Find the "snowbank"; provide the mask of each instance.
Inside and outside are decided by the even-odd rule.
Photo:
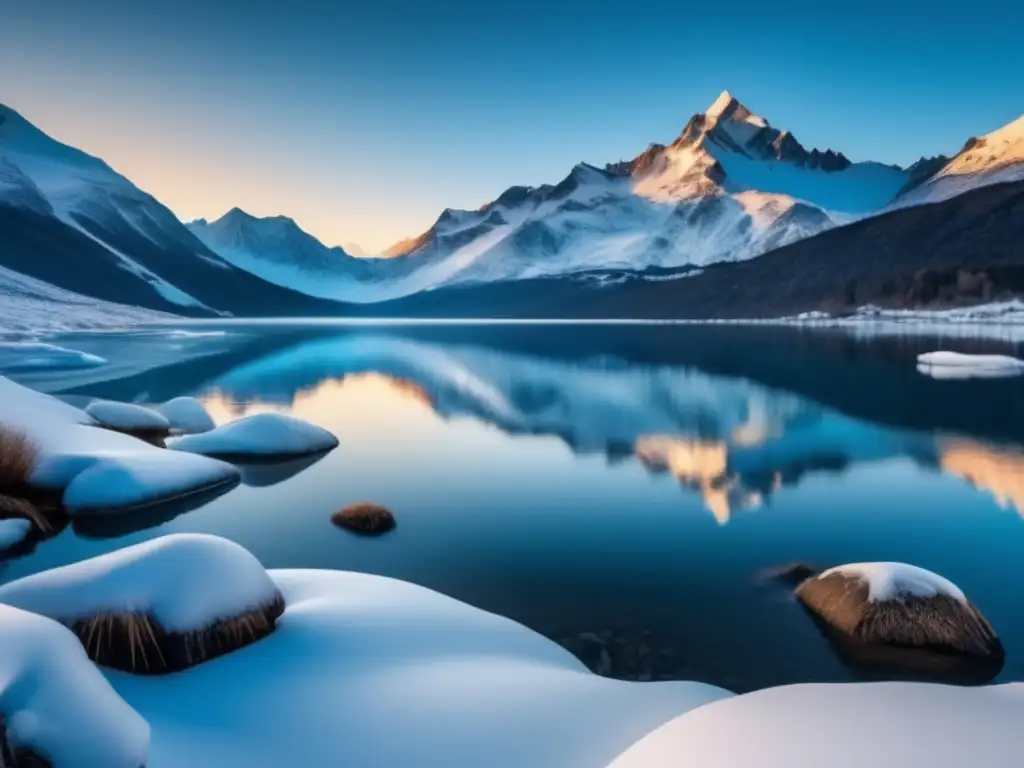
[[[157,409],[168,421],[171,429],[182,434],[198,434],[213,430],[217,426],[203,404],[195,398],[189,397],[177,397],[161,405]]]
[[[340,759],[347,768],[430,766],[453,768],[600,768],[654,727],[689,709],[731,695],[719,688],[688,682],[632,683],[595,676],[563,648],[522,626],[419,586],[378,576],[342,571],[270,571],[288,606],[273,633],[256,644],[179,674],[159,678],[108,672],[113,687],[153,725],[154,737],[148,768],[215,768],[233,764],[256,768],[335,765]]]
[[[0,587],[0,602],[55,619],[74,628],[95,660],[115,666],[123,651],[117,647],[118,622],[106,622],[100,637],[90,632],[87,620],[135,613],[156,623],[152,645],[139,638],[138,647],[155,651],[163,659],[132,659],[137,665],[146,665],[138,671],[164,671],[168,668],[184,668],[258,639],[256,630],[232,647],[220,636],[218,653],[204,654],[196,637],[189,648],[189,663],[175,664],[176,645],[182,644],[169,635],[193,635],[223,622],[280,604],[278,589],[256,558],[241,546],[213,535],[178,534],[166,536],[83,561],[25,577]]]
[[[795,593],[799,600],[842,637],[864,644],[882,644],[907,649],[920,649],[1001,662],[1005,652],[993,628],[959,588],[939,575],[917,567],[900,563],[860,563],[834,568],[801,583]]]
[[[98,427],[95,420],[83,411],[49,396],[30,390],[0,376],[0,421],[11,428],[23,430],[40,448],[40,459],[32,477],[34,483],[63,492],[65,505],[72,511],[93,511],[144,505],[208,489],[212,486],[239,482],[240,474],[236,468],[214,460],[162,450],[130,436]]]
[[[1020,724],[1024,715],[1024,684],[974,688],[908,683],[799,685],[768,689],[710,704],[678,717],[649,734],[611,763],[610,768],[813,768],[907,768],[912,767],[945,768],[1002,768],[1020,763],[1021,739]]]
[[[69,631],[52,620],[0,604],[0,713],[8,747],[15,753],[21,748],[30,750],[59,768],[136,768],[146,764],[150,732],[147,723],[116,694],[100,672],[88,659],[77,638]]]
[[[87,368],[103,365],[107,362],[104,358],[77,350],[46,343],[45,342],[8,342],[0,343],[0,370],[13,372],[30,370],[39,368],[50,369]]]
[[[215,456],[238,457],[282,457],[303,455],[330,450],[338,446],[338,439],[328,431],[308,422],[275,413],[263,413],[236,420],[204,434],[186,436],[168,441],[168,447],[176,450]]]
[[[150,432],[167,433],[170,428],[170,422],[163,415],[145,407],[127,403],[100,400],[92,402],[85,410],[88,415],[105,426],[121,431],[130,432]]]

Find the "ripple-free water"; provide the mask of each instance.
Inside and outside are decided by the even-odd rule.
[[[1024,379],[936,381],[916,372],[915,355],[940,348],[1015,354],[1012,344],[928,338],[853,338],[837,331],[802,332],[780,328],[618,327],[252,327],[236,326],[200,333],[160,330],[65,337],[59,343],[106,357],[109,365],[84,371],[35,372],[19,380],[77,403],[93,396],[148,403],[186,394],[202,398],[219,421],[261,411],[282,411],[317,423],[337,433],[342,446],[320,461],[247,468],[244,485],[193,510],[77,525],[2,566],[0,578],[8,580],[172,532],[204,532],[229,537],[254,552],[266,566],[352,569],[410,580],[513,619],[565,644],[602,673],[636,679],[697,679],[741,691],[791,682],[861,680],[866,672],[846,666],[782,584],[763,579],[764,570],[798,560],[822,567],[851,561],[900,560],[935,570],[959,584],[996,626],[1008,650],[1000,681],[1024,676]],[[379,540],[362,539],[330,525],[331,513],[357,499],[379,502],[394,510],[399,528]]]

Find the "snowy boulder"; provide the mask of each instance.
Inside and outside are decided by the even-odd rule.
[[[985,355],[965,354],[948,351],[937,351],[919,355],[917,359],[919,372],[939,379],[980,378],[995,378],[1020,375],[1024,374],[1024,360],[1002,355]]]
[[[240,472],[232,465],[204,457],[153,449],[145,452],[109,455],[93,462],[74,477],[64,490],[63,503],[70,514],[74,515],[130,509],[169,501],[223,486],[237,484],[240,479]]]
[[[177,397],[161,405],[157,409],[168,421],[171,429],[175,432],[182,434],[199,434],[213,430],[217,426],[203,404],[195,398],[189,397]]]
[[[328,431],[308,422],[275,413],[264,413],[241,418],[203,434],[186,436],[168,441],[168,447],[175,450],[228,458],[254,458],[275,459],[324,452],[337,447],[338,439]]]
[[[864,644],[879,644],[959,655],[979,659],[1003,659],[1003,646],[990,624],[957,586],[939,575],[914,566],[898,563],[864,563],[836,567],[805,581],[795,591],[798,599],[831,628],[845,637]]]
[[[90,657],[99,664],[141,674],[160,674],[185,669],[255,642],[271,633],[285,607],[279,590],[257,559],[241,546],[213,535],[175,534],[148,541],[87,560],[28,576],[0,587],[0,602],[52,618],[69,627],[80,639]]]
[[[150,736],[149,726],[111,687],[101,673],[89,660],[75,636],[64,627],[50,619],[11,607],[0,605],[0,765],[9,766],[53,766],[57,768],[138,768],[146,763]]]
[[[133,404],[110,401],[95,401],[85,409],[87,414],[102,425],[114,430],[137,436],[164,437],[170,432],[170,424],[167,418],[154,410]]]
[[[370,502],[358,502],[349,505],[334,514],[331,519],[335,525],[365,535],[380,535],[392,530],[397,526],[393,515],[386,507]]]
[[[107,362],[104,358],[80,351],[42,342],[0,342],[0,370],[18,372],[40,369],[56,370],[61,369],[90,368],[103,365]]]
[[[647,735],[613,761],[607,768],[866,768],[999,768],[1019,764],[1022,739],[1019,726],[1024,718],[1024,683],[974,688],[929,684],[888,682],[868,684],[806,684],[771,688],[715,702],[678,716]]]
[[[32,522],[28,519],[23,517],[11,517],[13,518],[0,519],[0,552],[4,552],[22,543],[29,537],[33,530]]]

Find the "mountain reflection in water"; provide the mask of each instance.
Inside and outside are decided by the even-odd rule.
[[[244,484],[203,506],[152,518],[145,531],[129,524],[77,531],[74,526],[3,567],[5,580],[173,531],[201,531],[230,537],[253,551],[267,567],[346,568],[409,579],[521,622],[564,644],[599,673],[633,679],[698,679],[740,690],[791,682],[861,679],[865,676],[827,642],[783,587],[758,580],[765,569],[800,560],[822,567],[853,561],[902,560],[936,570],[959,584],[999,630],[1008,651],[1003,681],[1024,676],[1024,609],[1016,598],[1024,570],[1024,383],[1020,379],[939,381],[916,372],[916,354],[942,347],[966,351],[1018,353],[996,343],[895,338],[869,340],[780,329],[593,328],[282,329],[233,327],[226,338],[162,341],[157,333],[69,337],[61,343],[112,360],[109,369],[31,373],[31,385],[78,402],[94,396],[149,404],[187,393],[201,398],[219,423],[263,410],[289,413],[334,431],[342,445],[323,459],[290,466],[247,468]],[[363,498],[387,505],[398,518],[398,530],[375,542],[357,539],[329,525],[333,511]]]

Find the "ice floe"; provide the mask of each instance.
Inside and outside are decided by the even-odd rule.
[[[104,358],[81,351],[43,342],[23,341],[19,342],[0,342],[0,371],[16,372],[39,369],[49,369],[88,368],[103,365],[107,362]]]
[[[1024,360],[1004,355],[995,355],[967,354],[950,351],[937,351],[919,355],[917,359],[919,372],[937,379],[999,378],[1024,374]]]
[[[311,423],[277,413],[260,413],[233,421],[206,433],[175,438],[168,441],[168,447],[178,451],[184,451],[212,456],[235,457],[289,457],[321,452],[337,448],[338,440],[332,433]]]

